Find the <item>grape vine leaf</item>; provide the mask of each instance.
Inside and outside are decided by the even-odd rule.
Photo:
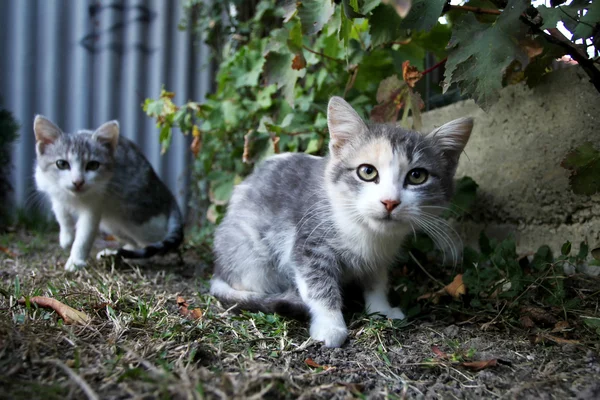
[[[580,19],[580,21],[576,28],[574,32],[573,40],[581,38],[588,38],[594,36],[594,29],[597,33],[597,28],[600,23],[600,1],[593,1],[587,6],[587,11]]]
[[[429,31],[435,26],[443,10],[446,0],[414,0],[412,6],[408,15],[402,20],[401,27],[403,29],[410,29],[420,31]]]
[[[264,76],[266,81],[266,85],[276,84],[278,89],[282,89],[284,97],[290,106],[294,107],[294,89],[297,79],[305,76],[306,68],[299,71],[292,68],[292,65],[295,55],[291,53],[284,54],[276,52],[271,52],[265,56],[266,60],[264,67]]]
[[[298,16],[302,22],[302,32],[305,34],[310,35],[318,33],[329,20],[333,13],[335,8],[333,2],[329,0],[303,0],[296,3],[297,7]]]
[[[444,93],[452,83],[457,83],[462,92],[467,92],[483,110],[488,110],[498,99],[500,90],[503,86],[503,80],[506,69],[513,63],[517,62],[521,64],[521,68],[525,68],[529,60],[527,55],[519,45],[519,41],[524,38],[527,31],[525,25],[518,19],[530,3],[525,0],[510,0],[507,6],[493,25],[479,23],[471,13],[465,15],[456,26],[448,47],[449,53],[444,76]]]
[[[547,29],[556,28],[559,21],[566,15],[561,11],[560,7],[553,8],[543,5],[537,6],[537,11],[541,14],[543,21],[543,25],[539,28],[543,30]]]
[[[391,5],[381,4],[374,10],[369,20],[369,32],[371,36],[371,43],[374,48],[382,44],[391,42],[400,37],[403,30],[400,28],[402,20]]]
[[[600,193],[600,152],[595,148],[591,142],[586,142],[574,150],[568,153],[561,163],[562,167],[571,171],[569,178],[569,183],[574,193],[581,195],[592,195],[596,193]]]

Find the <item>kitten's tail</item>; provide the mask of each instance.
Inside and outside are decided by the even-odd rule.
[[[171,211],[169,216],[167,234],[164,240],[160,242],[153,243],[141,249],[129,250],[121,248],[117,251],[117,255],[127,259],[135,259],[148,258],[157,255],[163,255],[179,247],[183,240],[183,226],[182,217],[177,203],[173,198]]]
[[[310,317],[309,310],[307,306],[295,292],[288,292],[277,294],[268,294],[256,292],[236,290],[223,280],[217,277],[213,277],[211,284],[210,293],[218,299],[226,306],[230,307],[234,311],[238,311],[245,310],[253,312],[275,313],[301,320],[308,320]]]

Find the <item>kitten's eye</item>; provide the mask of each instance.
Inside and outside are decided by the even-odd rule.
[[[421,168],[417,168],[412,170],[411,169],[407,175],[406,179],[408,184],[414,185],[418,185],[422,184],[427,181],[429,175],[427,171],[425,169]]]
[[[86,168],[87,171],[94,171],[98,169],[100,165],[100,163],[96,161],[91,161],[87,163]]]
[[[367,182],[371,182],[375,180],[378,176],[378,172],[374,166],[366,164],[363,164],[358,167],[357,172],[358,177],[362,180],[366,181]]]
[[[59,170],[63,170],[70,169],[70,166],[68,162],[64,160],[57,160],[56,163],[56,165]]]

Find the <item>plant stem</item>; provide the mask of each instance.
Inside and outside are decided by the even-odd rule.
[[[427,69],[422,72],[422,76],[424,76],[436,69],[440,67],[446,63],[448,58],[447,57],[437,63],[431,67]]]
[[[337,63],[343,62],[343,60],[341,60],[334,58],[322,53],[311,49],[305,45],[303,45],[303,48],[311,53],[315,54],[333,61],[339,62]]]

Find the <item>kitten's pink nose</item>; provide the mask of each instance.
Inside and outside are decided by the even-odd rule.
[[[389,214],[390,213],[391,213],[393,209],[395,209],[400,203],[399,201],[393,200],[382,200],[381,202],[385,207]]]
[[[82,179],[78,179],[80,180],[76,180],[72,181],[73,184],[76,190],[82,189],[81,188],[84,184],[84,180]]]

